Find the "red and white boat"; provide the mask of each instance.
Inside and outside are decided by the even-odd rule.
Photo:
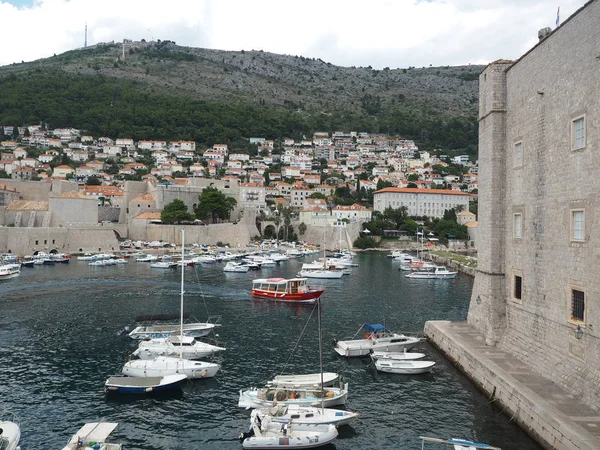
[[[308,286],[306,278],[294,278],[290,279],[278,278],[270,278],[266,279],[257,279],[253,280],[252,292],[252,296],[281,302],[304,303],[313,303],[323,294],[324,289],[320,287]]]

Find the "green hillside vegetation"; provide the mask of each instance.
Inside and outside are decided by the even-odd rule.
[[[136,139],[190,139],[208,147],[215,143],[230,143],[256,136],[274,138],[311,136],[314,131],[365,131],[400,135],[413,140],[424,149],[443,148],[450,155],[461,153],[476,154],[477,140],[476,106],[479,66],[397,69],[343,68],[318,60],[295,56],[270,54],[262,51],[232,52],[180,47],[168,41],[130,46],[124,60],[119,59],[122,49],[120,44],[109,44],[70,52],[30,63],[15,64],[0,68],[0,125],[23,125],[42,122],[53,128],[74,127],[94,136],[129,137]]]

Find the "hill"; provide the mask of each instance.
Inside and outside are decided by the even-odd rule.
[[[52,127],[76,127],[94,135],[140,139],[192,139],[207,146],[217,142],[227,142],[244,147],[244,138],[255,136],[273,138],[310,136],[314,131],[352,130],[398,134],[415,141],[424,149],[441,148],[450,154],[465,153],[476,154],[478,77],[483,66],[436,67],[374,70],[369,67],[341,67],[316,59],[254,51],[231,52],[178,46],[171,41],[147,42],[126,43],[124,59],[122,44],[100,44],[90,48],[75,50],[37,61],[0,67],[0,125],[21,125],[43,121]]]

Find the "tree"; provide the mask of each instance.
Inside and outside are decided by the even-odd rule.
[[[387,187],[394,187],[393,183],[389,181],[385,180],[379,179],[376,186],[376,189],[379,190],[383,189]]]
[[[303,222],[301,222],[298,226],[298,231],[301,237],[302,236],[303,236],[307,230],[307,225]]]
[[[166,205],[161,213],[161,221],[166,224],[171,224],[178,223],[182,221],[190,221],[194,220],[194,216],[188,212],[188,207],[181,199],[176,199]]]
[[[328,197],[324,194],[320,192],[314,192],[308,197],[310,198],[317,199],[321,199],[326,200],[327,198]]]
[[[95,176],[89,176],[86,181],[86,185],[91,186],[97,186],[102,185],[102,182],[100,178]]]
[[[407,188],[416,188],[418,187],[417,184],[413,182],[410,182],[407,184]]]
[[[417,174],[409,174],[407,178],[408,181],[418,181],[419,177]]]
[[[9,179],[12,177],[4,170],[0,170],[0,179]]]
[[[216,188],[214,187],[206,187],[199,196],[199,204],[194,211],[197,218],[205,220],[211,217],[214,224],[219,219],[224,220],[228,220],[231,213],[237,204],[237,202],[233,197],[228,197]]]

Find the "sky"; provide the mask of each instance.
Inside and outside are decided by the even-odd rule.
[[[0,54],[0,65],[43,58],[84,46],[86,22],[88,45],[125,39],[170,40],[185,46],[235,51],[254,50],[316,58],[341,66],[371,67],[375,69],[477,64],[486,64],[498,59],[517,59],[538,42],[537,31],[545,27],[555,28],[558,8],[561,23],[585,4],[586,0],[413,0],[108,0],[0,0],[0,40],[3,44]]]

